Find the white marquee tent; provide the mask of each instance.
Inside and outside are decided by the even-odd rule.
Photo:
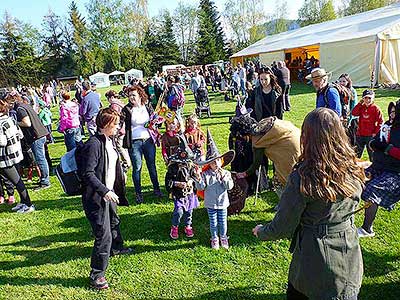
[[[129,78],[132,78],[143,79],[143,71],[135,69],[132,68],[126,72],[125,73],[125,84],[128,84],[129,82]]]
[[[110,86],[109,75],[101,72],[98,72],[94,74],[90,76],[89,75],[89,80],[92,82],[96,83],[97,87],[101,88],[104,87],[108,87]]]
[[[349,73],[356,86],[370,86],[372,69],[375,73],[374,83],[398,83],[400,79],[400,2],[392,5],[362,13],[318,24],[311,25],[291,31],[269,36],[238,52],[231,57],[232,61],[242,61],[249,57],[259,57],[261,62],[269,64],[277,60],[284,60],[286,54],[292,51],[312,47],[312,51],[319,54],[320,66],[333,73],[335,79],[342,73]]]

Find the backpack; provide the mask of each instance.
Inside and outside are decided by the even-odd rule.
[[[183,92],[183,88],[179,86],[175,85],[174,84],[171,88],[171,92],[169,94],[167,98],[167,102],[168,108],[172,109],[174,110],[183,106],[185,102],[185,97]]]
[[[324,97],[325,107],[328,107],[329,103],[327,94],[329,90],[329,89],[334,88],[338,91],[340,98],[341,108],[342,112],[342,116],[344,120],[347,120],[350,114],[350,112],[349,105],[350,101],[353,97],[352,93],[350,89],[344,86],[343,86],[336,82],[329,84],[324,93]]]
[[[60,163],[56,169],[56,175],[59,180],[64,192],[70,196],[82,195],[82,182],[79,177],[78,173],[78,169],[76,160],[76,156],[79,151],[82,147],[82,146],[78,144],[75,148],[69,151],[61,157]]]

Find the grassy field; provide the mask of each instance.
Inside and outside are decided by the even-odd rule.
[[[208,219],[204,207],[194,211],[194,221],[195,237],[190,240],[182,237],[174,242],[169,237],[173,204],[170,199],[156,200],[151,197],[151,188],[147,169],[143,169],[143,183],[145,194],[145,204],[138,206],[134,205],[134,192],[130,176],[128,182],[128,198],[133,205],[119,209],[122,232],[126,246],[135,248],[135,255],[112,258],[106,275],[111,287],[107,292],[97,292],[88,288],[88,279],[91,249],[93,241],[89,225],[82,210],[80,197],[69,197],[64,194],[55,176],[51,177],[52,188],[40,192],[29,191],[38,210],[32,214],[20,215],[11,212],[11,208],[5,205],[0,207],[0,299],[178,299],[182,300],[213,299],[264,299],[269,300],[284,299],[290,255],[288,251],[289,241],[267,242],[262,243],[252,236],[251,229],[257,224],[267,222],[273,218],[273,208],[278,200],[274,193],[264,193],[254,206],[254,198],[248,199],[244,210],[240,215],[229,217],[228,224],[231,246],[229,251],[212,251],[209,247]],[[361,300],[400,299],[400,211],[397,207],[392,213],[380,210],[374,228],[377,233],[375,238],[361,241],[365,267],[364,281],[360,296]],[[228,117],[233,114],[235,102],[226,102],[217,94],[211,94],[212,118],[202,119],[203,129],[210,128],[221,151],[226,151],[229,128]],[[300,127],[307,112],[311,111],[316,103],[313,90],[305,86],[296,85],[292,91],[292,110],[284,117]],[[65,151],[62,135],[54,131],[56,143],[49,146],[54,165],[58,165],[60,157]],[[377,102],[387,116],[387,103],[399,99],[399,92],[377,91]],[[157,155],[159,179],[162,185],[166,171],[159,151]],[[194,109],[193,98],[189,96],[184,112],[189,113]],[[362,222],[362,213],[357,218],[357,225]],[[105,89],[99,91],[104,95]]]

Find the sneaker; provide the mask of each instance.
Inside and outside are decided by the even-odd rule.
[[[164,196],[164,194],[159,190],[154,190],[154,195],[159,198],[163,198]]]
[[[29,213],[35,211],[35,206],[33,205],[29,206],[25,205],[22,205],[24,206],[20,208],[17,212],[18,213]]]
[[[121,248],[123,249],[120,249],[116,250],[118,249],[111,250],[110,255],[110,256],[127,255],[132,254],[134,252],[132,248]]]
[[[18,204],[10,210],[15,211],[16,211],[20,210],[23,206],[27,206],[25,204],[19,203]]]
[[[5,202],[5,200],[3,196],[0,196],[0,204],[4,204]]]
[[[175,240],[179,238],[179,230],[178,226],[171,226],[170,235],[171,238]]]
[[[358,237],[360,238],[373,237],[375,236],[375,232],[373,230],[370,232],[366,231],[363,227],[361,227],[357,229]]]
[[[221,247],[225,249],[229,249],[229,238],[223,238],[219,239],[221,240]]]
[[[211,248],[214,250],[218,250],[220,248],[219,244],[219,240],[218,237],[214,239],[211,239]]]
[[[51,185],[50,184],[46,185],[47,184],[39,184],[39,186],[34,189],[35,192],[50,188]]]
[[[194,232],[192,227],[190,226],[186,226],[184,229],[185,233],[187,238],[192,238],[194,236]]]
[[[144,202],[143,195],[140,193],[136,193],[136,203],[138,204],[142,204]]]
[[[106,277],[101,277],[95,280],[90,280],[90,286],[95,289],[100,290],[108,289],[109,287],[109,286],[105,278]]]
[[[15,199],[14,196],[10,195],[12,196],[9,196],[7,201],[8,205],[13,205],[15,203]]]

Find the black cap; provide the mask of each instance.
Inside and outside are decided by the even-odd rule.
[[[370,90],[364,90],[363,95],[362,93],[362,97],[370,96],[370,97],[375,95],[374,91]]]

